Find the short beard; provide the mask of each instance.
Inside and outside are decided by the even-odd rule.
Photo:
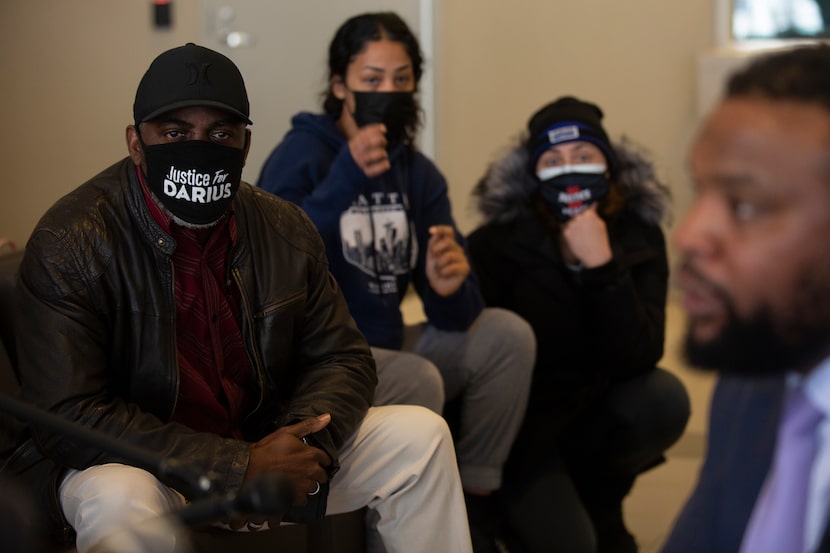
[[[751,317],[742,319],[737,316],[734,306],[728,298],[721,296],[726,303],[728,316],[726,324],[718,336],[704,343],[695,341],[691,331],[687,330],[683,353],[686,360],[692,366],[706,370],[712,370],[731,375],[760,377],[781,375],[791,370],[806,372],[818,364],[830,354],[830,312],[827,308],[830,298],[826,292],[822,293],[819,284],[802,283],[802,287],[793,302],[788,321],[777,321],[769,306],[762,307]]]
[[[165,210],[171,217],[173,222],[182,227],[190,229],[198,230],[209,229],[214,227],[218,225],[220,221],[224,220],[225,215],[223,215],[216,220],[208,223],[200,224],[188,222],[180,218],[165,208]]]

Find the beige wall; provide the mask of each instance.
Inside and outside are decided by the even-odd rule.
[[[199,34],[201,25],[196,8],[198,0],[176,0],[177,25],[174,32],[150,30],[150,0],[1,0],[0,7],[0,163],[4,177],[0,186],[0,236],[8,236],[22,245],[44,211],[56,200],[126,154],[125,129],[132,119],[132,102],[141,74],[158,53]]]
[[[473,225],[468,192],[488,161],[522,128],[534,110],[562,94],[572,94],[595,101],[604,108],[606,128],[613,137],[624,133],[651,151],[660,172],[672,187],[677,205],[689,197],[684,156],[696,122],[696,56],[712,45],[713,27],[710,1],[683,2],[659,0],[590,0],[583,2],[548,1],[448,0],[436,7],[436,63],[437,159],[450,181],[455,209],[469,215],[463,223]]]
[[[689,197],[684,154],[696,123],[696,57],[713,44],[712,2],[682,2],[659,0],[590,0],[583,2],[536,0],[434,0],[435,52],[426,69],[434,71],[436,112],[434,118],[436,161],[448,178],[457,217],[464,232],[472,229],[476,221],[469,211],[469,191],[490,160],[524,124],[534,109],[562,94],[575,94],[598,102],[606,111],[607,128],[612,135],[626,134],[651,150],[661,173],[672,186],[679,210]],[[150,0],[3,0],[0,4],[0,74],[2,78],[0,152],[4,178],[0,203],[0,236],[9,236],[22,245],[41,214],[59,197],[125,154],[124,127],[130,122],[132,98],[139,77],[156,53],[201,36],[199,0],[175,0],[175,28],[171,31],[153,31],[149,24]],[[255,137],[269,135],[266,129],[254,128]]]

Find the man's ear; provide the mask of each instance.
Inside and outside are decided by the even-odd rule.
[[[142,167],[143,157],[143,152],[138,131],[135,125],[128,125],[126,129],[126,140],[128,149],[128,153],[134,164],[139,167]]]
[[[245,143],[244,148],[243,165],[244,167],[250,149],[252,136],[250,128],[245,128]]]

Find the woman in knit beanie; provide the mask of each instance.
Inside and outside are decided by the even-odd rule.
[[[658,366],[663,354],[668,266],[662,223],[667,221],[670,196],[644,155],[627,140],[612,142],[602,124],[603,112],[596,104],[566,95],[538,109],[503,157],[491,164],[473,192],[483,223],[468,238],[471,256],[487,305],[510,309],[529,321],[537,336],[537,356],[527,414],[505,469],[501,500],[509,525],[505,538],[511,553],[572,552],[637,552],[636,540],[624,526],[621,505],[638,474],[664,461],[663,452],[681,436],[689,417],[689,399],[680,380]]]

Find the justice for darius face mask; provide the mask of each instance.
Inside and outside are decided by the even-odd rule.
[[[359,127],[374,123],[383,123],[387,129],[387,139],[391,142],[397,142],[404,138],[407,125],[417,120],[417,108],[413,92],[367,92],[353,91],[355,102],[355,109],[353,116]]]
[[[607,169],[605,163],[593,164],[569,165],[544,168],[537,172],[537,177],[540,182],[540,193],[556,218],[563,223],[585,210],[608,193],[610,184],[605,177]]]
[[[190,224],[205,225],[217,221],[228,209],[239,187],[244,161],[244,150],[204,141],[182,141],[148,146],[144,147],[145,159],[147,167],[146,183],[150,190],[173,215]]]

